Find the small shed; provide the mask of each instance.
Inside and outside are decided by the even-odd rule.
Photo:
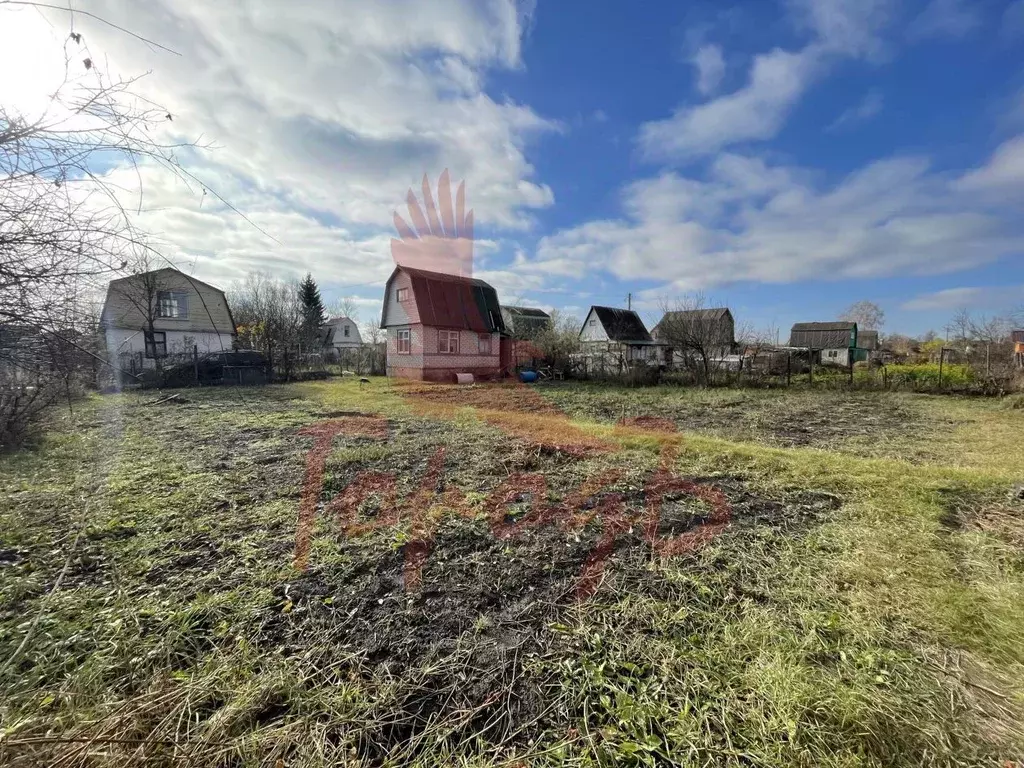
[[[1011,340],[1014,346],[1014,359],[1017,367],[1024,369],[1024,330],[1014,330],[1011,334]]]
[[[820,362],[827,365],[848,366],[852,361],[867,359],[868,351],[858,348],[858,331],[856,322],[842,321],[810,322],[797,323],[792,326],[789,343],[790,347],[807,349],[820,354]],[[875,339],[877,344],[877,333]]]

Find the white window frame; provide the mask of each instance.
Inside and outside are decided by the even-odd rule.
[[[189,313],[189,294],[184,291],[162,290],[157,292],[157,314],[159,318],[166,319],[188,319]]]
[[[408,287],[399,287],[396,291],[396,300],[400,302],[404,302],[408,300],[408,295],[409,291]]]
[[[397,354],[411,354],[411,329],[398,329],[396,335],[396,350]]]
[[[459,339],[460,331],[438,330],[438,354],[459,355]]]

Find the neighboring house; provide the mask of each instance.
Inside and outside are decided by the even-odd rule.
[[[870,353],[874,353],[879,351],[881,346],[880,343],[879,332],[874,330],[858,330],[857,343],[858,348],[868,351]]]
[[[601,369],[620,368],[631,362],[653,362],[657,360],[656,345],[636,311],[600,306],[592,306],[579,333],[579,337],[584,355],[592,360],[594,367]]]
[[[661,345],[662,363],[681,362],[685,360],[689,350],[691,354],[695,351],[717,362],[730,362],[736,351],[735,322],[731,311],[725,307],[717,308],[667,311],[651,331],[652,338]]]
[[[1017,367],[1024,368],[1024,330],[1014,330],[1011,334],[1011,340],[1014,346],[1014,360]]]
[[[792,326],[789,346],[808,350],[818,353],[817,357],[823,365],[847,366],[854,361],[867,359],[868,351],[858,347],[858,331],[856,323],[845,321],[833,321],[831,322],[817,322],[797,323]]]
[[[358,327],[353,319],[343,316],[330,318],[321,328],[321,338],[324,348],[328,351],[339,352],[346,349],[358,348],[362,342]]]
[[[541,332],[549,327],[551,323],[551,318],[549,314],[541,309],[515,306],[501,306],[501,312],[506,332],[516,339],[533,339]]]
[[[456,373],[470,373],[479,378],[492,378],[500,376],[504,367],[501,360],[502,344],[501,335],[505,330],[497,294],[494,288],[482,280],[398,266],[385,285],[381,325],[387,332],[386,368],[389,376],[439,382],[454,382]]]
[[[191,353],[195,347],[201,353],[231,351],[235,334],[235,325],[223,291],[172,268],[166,268],[110,281],[104,303],[100,321],[111,363],[119,367],[154,368],[157,359],[176,354]]]

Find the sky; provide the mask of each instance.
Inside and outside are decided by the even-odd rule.
[[[698,291],[712,305],[727,305],[745,327],[788,329],[792,322],[835,319],[852,302],[871,299],[886,311],[885,332],[941,330],[960,307],[989,315],[1024,307],[1024,0],[787,0],[715,1],[469,0],[289,1],[91,0],[75,6],[106,20],[22,7],[0,7],[0,100],[31,114],[60,79],[69,24],[84,37],[68,47],[72,63],[88,55],[105,78],[140,76],[135,91],[172,113],[161,138],[203,145],[180,155],[188,170],[231,205],[156,168],[113,165],[99,170],[136,197],[139,223],[181,269],[225,289],[255,270],[290,279],[311,271],[328,301],[350,295],[364,324],[379,314],[382,285],[392,269],[393,214],[405,210],[406,193],[449,168],[453,185],[465,179],[467,204],[475,215],[475,274],[495,285],[503,302],[563,309],[582,318],[591,304],[634,307],[652,325],[663,307]]]

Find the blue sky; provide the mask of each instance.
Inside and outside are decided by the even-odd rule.
[[[141,225],[156,234],[169,258],[203,279],[228,287],[256,270],[289,279],[311,270],[329,299],[352,295],[363,323],[374,317],[391,263],[392,212],[402,209],[407,190],[449,168],[455,181],[465,179],[477,223],[477,273],[494,283],[503,298],[582,314],[592,302],[623,306],[628,292],[647,318],[655,319],[662,304],[696,291],[732,307],[741,323],[758,328],[832,318],[856,300],[876,300],[887,312],[885,330],[916,333],[941,328],[960,306],[992,315],[1024,305],[1024,0],[759,0],[755,2],[584,2],[580,0],[341,0],[337,3],[257,1],[236,5],[183,0],[96,0],[94,12],[176,51],[172,55],[87,19],[75,20],[85,46],[103,78],[150,72],[137,87],[176,116],[164,129],[169,140],[205,139],[212,148],[188,155],[189,169],[260,227],[155,169],[110,168],[126,189],[143,182]],[[64,15],[7,8],[0,29],[0,65],[31,74],[0,85],[4,100],[30,106],[51,87],[68,23]]]

